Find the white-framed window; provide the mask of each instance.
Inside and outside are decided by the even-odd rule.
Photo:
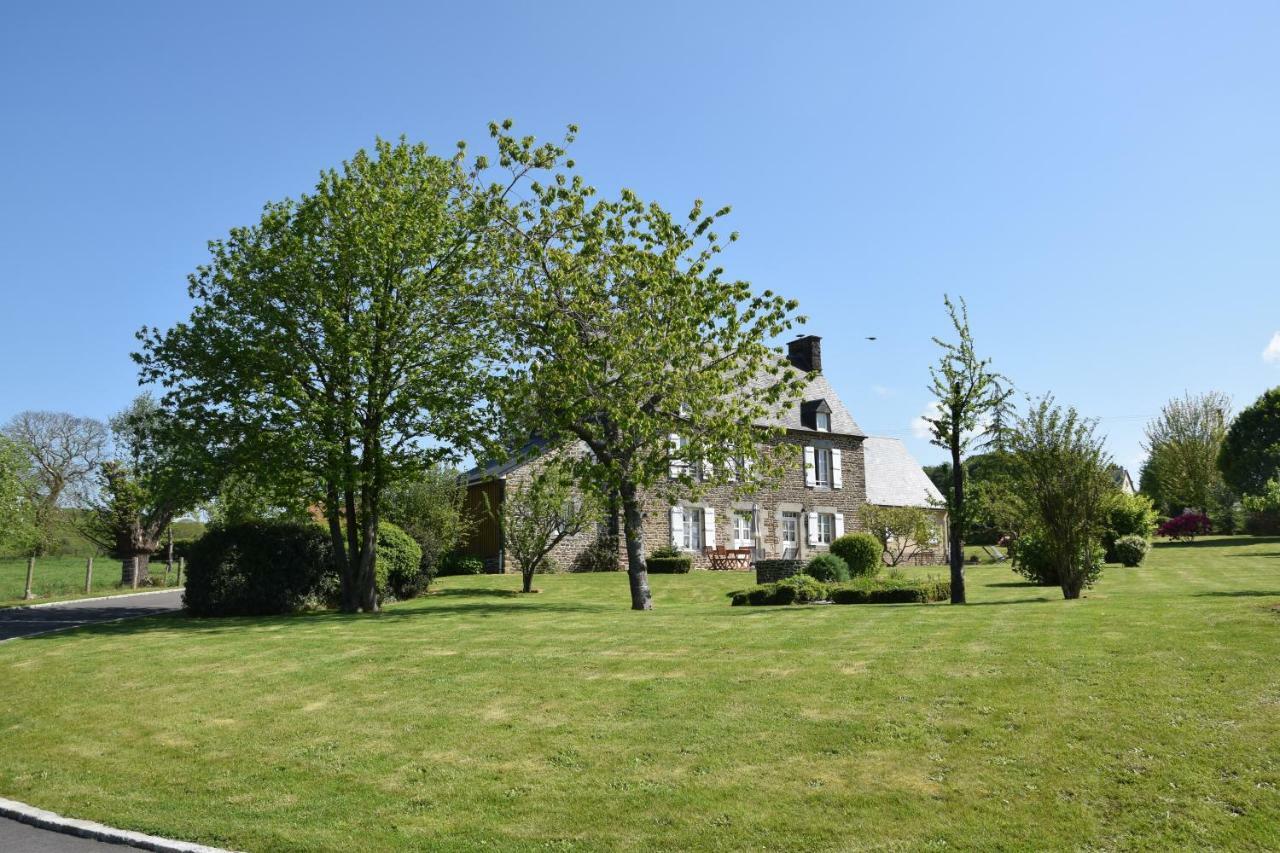
[[[753,527],[754,513],[749,510],[736,510],[733,515],[733,530],[734,548],[754,547],[754,536]]]
[[[683,511],[682,541],[681,545],[682,549],[688,551],[701,552],[703,548],[704,513],[702,509],[686,507]]]
[[[832,452],[830,448],[820,448],[815,448],[814,454],[815,468],[815,484],[821,486],[832,486]]]
[[[829,545],[835,539],[835,516],[831,513],[817,513],[817,540],[819,544]]]
[[[816,430],[821,431],[830,432],[831,428],[830,417],[829,413],[819,412],[815,414],[815,426]]]
[[[791,547],[798,546],[799,542],[799,513],[793,512],[786,512],[782,514],[780,528],[780,540],[784,547]]]

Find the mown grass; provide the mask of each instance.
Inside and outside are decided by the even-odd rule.
[[[27,564],[26,558],[0,558],[0,607],[135,592],[132,588],[120,586],[121,564],[119,560],[103,556],[95,557],[90,592],[85,592],[86,557],[40,557],[36,559],[32,591],[36,599],[29,601],[24,599]],[[144,588],[149,589],[164,585],[164,561],[153,560],[150,567],[154,585]],[[176,568],[169,578],[170,586],[177,581]]]
[[[311,616],[232,620],[145,619],[0,644],[0,794],[61,812],[149,832],[248,850],[510,849],[1276,849],[1280,844],[1280,540],[1237,539],[1158,547],[1142,569],[1109,567],[1101,584],[1078,602],[1024,583],[1004,565],[969,569],[971,605],[732,608],[724,594],[752,578],[724,573],[654,576],[655,613],[629,613],[623,575],[541,576],[539,596],[519,596],[517,577],[448,578],[426,599],[395,606],[379,617]]]

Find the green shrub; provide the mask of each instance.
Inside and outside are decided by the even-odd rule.
[[[1105,527],[1102,537],[1103,546],[1106,552],[1105,558],[1107,562],[1121,562],[1115,550],[1115,544],[1118,539],[1128,536],[1138,536],[1144,539],[1151,537],[1156,529],[1157,514],[1150,498],[1142,494],[1125,494],[1117,491],[1109,499],[1105,517]]]
[[[440,562],[439,576],[476,575],[484,573],[484,562],[482,558],[452,552],[445,555]]]
[[[735,606],[780,606],[794,604],[806,604],[826,600],[829,586],[807,575],[801,574],[777,582],[757,585],[731,594],[731,603]]]
[[[1012,570],[1035,584],[1046,586],[1060,585],[1057,572],[1051,561],[1051,552],[1043,535],[1037,532],[1028,532],[1020,536],[1009,545],[1009,552]]]
[[[597,539],[575,557],[570,566],[570,572],[578,573],[585,572],[611,572],[619,570],[619,562],[617,548],[607,539]]]
[[[1150,544],[1146,538],[1136,535],[1119,537],[1113,544],[1113,552],[1117,561],[1128,567],[1136,567],[1140,565],[1150,549]]]
[[[693,559],[690,555],[681,553],[673,548],[661,548],[655,550],[646,562],[647,571],[651,573],[687,573],[692,569]]]
[[[379,598],[408,599],[420,594],[425,590],[429,582],[421,567],[422,550],[416,541],[397,525],[387,522],[381,522],[378,527],[376,554],[376,572]]]
[[[950,581],[931,578],[923,580],[914,580],[897,577],[887,578],[859,578],[847,584],[832,587],[829,592],[830,600],[836,604],[870,604],[925,603],[948,600],[950,596]]]
[[[874,577],[883,567],[883,550],[881,544],[869,533],[852,533],[837,538],[830,544],[830,552],[843,560],[846,564],[851,577]]]
[[[665,545],[654,549],[651,553],[651,557],[666,558],[683,556],[683,552],[672,545]]]
[[[246,522],[212,529],[189,547],[184,604],[189,613],[196,616],[269,615],[295,612],[316,603],[332,603],[338,597],[339,581],[334,570],[329,536],[319,525],[282,522]]]
[[[839,582],[848,581],[851,576],[847,563],[834,553],[820,553],[812,558],[805,567],[804,574],[823,582]]]

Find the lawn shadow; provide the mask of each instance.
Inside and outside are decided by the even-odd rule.
[[[446,597],[490,597],[516,599],[528,599],[527,595],[518,590],[514,590],[487,588],[449,588],[431,591],[424,597],[428,600]]]
[[[1264,591],[1266,590],[1238,590],[1236,591],[1208,591],[1193,594],[1196,597],[1275,597],[1280,598],[1280,590]]]
[[[984,587],[999,588],[1014,588],[1039,587],[1042,585],[1029,581],[1011,581],[1005,582],[980,584]]]
[[[1183,541],[1163,541],[1153,543],[1153,548],[1159,549],[1182,548],[1233,547],[1266,544],[1280,544],[1280,537],[1272,536],[1255,536],[1242,535],[1204,538]]]

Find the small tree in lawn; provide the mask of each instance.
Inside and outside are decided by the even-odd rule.
[[[1016,488],[1011,492],[1023,515],[1043,535],[1044,545],[1066,599],[1074,599],[1096,580],[1102,565],[1101,537],[1106,525],[1114,485],[1108,468],[1112,461],[1103,449],[1102,439],[1096,435],[1094,422],[1082,419],[1074,409],[1061,409],[1047,396],[1032,407],[1009,434],[1008,439],[1015,466]]]
[[[34,503],[30,499],[32,485],[28,453],[14,441],[0,434],[0,549],[20,553],[32,553],[37,547],[41,539]]]
[[[897,566],[906,557],[930,541],[934,534],[934,527],[930,515],[926,510],[916,507],[899,507],[864,504],[861,510],[862,525],[880,542],[886,560],[890,566]]]
[[[601,503],[591,492],[578,493],[567,471],[557,464],[552,464],[538,472],[528,483],[508,484],[503,502],[495,513],[500,529],[505,550],[522,572],[522,592],[531,593],[534,574],[547,565],[548,554],[564,539],[575,536],[596,524],[601,519]]]
[[[947,297],[943,298],[957,337],[956,342],[947,342],[935,337],[934,341],[943,351],[937,365],[930,368],[932,382],[930,388],[937,401],[936,416],[925,418],[932,430],[932,443],[949,451],[951,456],[951,488],[946,495],[950,521],[950,544],[951,604],[963,604],[966,600],[964,572],[963,534],[968,522],[968,508],[966,504],[964,456],[973,448],[985,446],[999,435],[994,425],[1003,423],[1007,412],[1007,402],[1011,394],[1003,376],[991,370],[990,360],[977,357],[970,331],[966,305],[962,298],[958,307]]]
[[[768,291],[756,294],[747,282],[730,280],[714,262],[724,245],[713,227],[728,208],[709,214],[698,201],[682,219],[624,189],[615,200],[603,200],[562,160],[564,168],[547,184],[532,183],[530,199],[511,212],[508,261],[492,274],[507,283],[506,324],[511,369],[502,406],[508,422],[558,448],[580,441],[589,450],[567,464],[582,492],[616,496],[622,511],[632,609],[652,608],[644,556],[640,489],[656,487],[689,495],[706,486],[702,478],[726,479],[729,464],[738,469],[738,484],[757,482],[779,468],[780,457],[763,450],[762,440],[781,431],[757,424],[798,400],[803,379],[768,342],[791,327],[796,303]],[[494,127],[503,165],[518,171],[543,162],[546,150]],[[679,442],[678,459],[673,459],[673,439]]]

